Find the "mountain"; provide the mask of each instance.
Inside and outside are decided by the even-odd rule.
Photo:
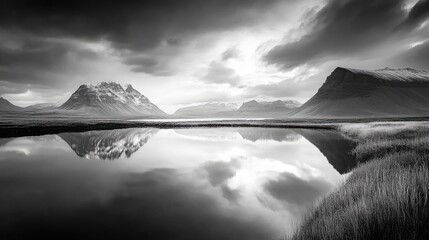
[[[232,112],[236,111],[239,107],[239,105],[235,103],[229,103],[211,102],[213,103],[209,103],[192,106],[181,108],[177,110],[174,114],[174,116],[183,117],[221,117],[229,114]]]
[[[301,105],[299,102],[291,100],[281,101],[283,100],[271,101],[261,101],[251,100],[253,101],[244,102],[241,107],[237,110],[237,114],[241,116],[256,117],[281,117],[286,116],[286,114],[296,109]]]
[[[2,97],[0,97],[0,111],[21,111],[24,109],[22,108],[17,106],[11,103],[7,100]]]
[[[384,69],[371,71],[337,67],[327,78],[325,82],[315,95],[299,108],[293,111],[290,115],[292,117],[304,118],[308,117],[312,118],[339,117],[394,117],[417,116],[429,116],[429,72],[407,68],[399,69],[392,69],[388,68]]]
[[[40,104],[35,104],[25,107],[26,110],[50,110],[55,109],[62,105],[61,103],[38,103]]]
[[[136,129],[123,129],[103,131],[92,131],[81,133],[64,133],[58,134],[73,150],[79,157],[104,160],[114,160],[125,157],[128,158],[140,148],[146,144],[150,137],[157,133],[157,129],[140,128]]]
[[[259,101],[253,100],[251,101],[245,102],[240,106],[235,103],[210,103],[193,106],[182,108],[178,110],[174,113],[174,116],[179,117],[223,117],[227,118],[260,117],[282,117],[286,116],[286,114],[300,106],[300,103],[291,100],[285,101],[278,100],[270,102],[268,101]]]
[[[168,115],[161,110],[146,97],[136,90],[130,85],[123,87],[119,84],[114,82],[102,82],[96,85],[81,85],[61,107],[60,105],[60,109],[69,110],[73,110],[97,116],[110,116],[123,117],[136,116],[162,117]]]
[[[301,104],[295,101],[291,100],[284,101],[280,100],[274,101],[268,102],[270,101],[261,101],[259,102],[255,100],[254,100],[243,103],[242,106],[237,110],[240,112],[285,112],[295,109],[301,105]]]

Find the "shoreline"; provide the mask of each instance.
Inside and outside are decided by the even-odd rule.
[[[292,236],[284,238],[290,240],[325,239],[427,239],[429,235],[426,224],[429,220],[428,203],[429,189],[427,188],[429,181],[429,124],[425,122],[395,123],[347,124],[339,126],[338,130],[355,141],[356,145],[352,152],[359,164],[344,183],[322,199],[320,203],[309,211]]]
[[[387,122],[420,122],[429,121],[429,118],[370,118],[366,119],[275,119],[253,120],[229,120],[187,121],[154,121],[150,120],[146,121],[108,120],[99,120],[85,119],[79,120],[59,119],[46,121],[42,119],[28,120],[30,119],[18,119],[15,121],[0,121],[0,138],[4,138],[28,136],[35,136],[60,133],[65,132],[82,132],[100,130],[107,130],[131,128],[154,128],[163,129],[186,128],[210,128],[233,127],[275,128],[298,128],[336,130],[343,124],[356,123]]]

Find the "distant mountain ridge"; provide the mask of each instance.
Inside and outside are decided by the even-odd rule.
[[[67,110],[73,110],[82,112],[93,115],[106,116],[145,116],[162,117],[168,115],[149,100],[149,99],[136,90],[131,85],[121,86],[120,84],[113,82],[102,82],[96,85],[81,85],[64,104],[60,106],[60,109]]]
[[[240,108],[237,110],[240,112],[273,112],[271,111],[278,112],[283,112],[285,113],[297,108],[301,105],[299,102],[291,100],[287,100],[267,101],[261,101],[251,100],[253,101],[244,102]]]
[[[20,111],[24,110],[24,109],[20,107],[13,104],[4,98],[2,97],[0,97],[0,111]]]
[[[186,117],[201,117],[208,116],[213,115],[211,116],[226,114],[226,112],[231,112],[235,111],[239,108],[239,104],[234,103],[210,102],[212,103],[208,103],[185,107],[178,109],[174,114],[175,116]]]
[[[265,117],[269,118],[274,117],[284,117],[289,112],[295,109],[301,105],[299,102],[291,100],[263,101],[252,100],[242,103],[240,107],[237,103],[210,103],[202,104],[194,106],[186,107],[178,109],[174,114],[174,116],[179,117],[227,117],[231,118],[250,117]]]
[[[314,96],[300,107],[290,113],[290,117],[307,118],[368,117],[393,117],[416,116],[429,116],[429,72],[407,68],[399,69],[393,69],[387,68],[373,71],[345,68],[338,67],[327,78],[325,82]]]
[[[26,110],[52,110],[57,108],[61,106],[63,104],[58,102],[56,103],[41,103],[35,104],[25,107]]]

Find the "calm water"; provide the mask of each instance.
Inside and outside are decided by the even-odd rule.
[[[258,239],[277,239],[292,232],[308,209],[346,178],[348,171],[356,164],[350,154],[352,143],[335,132],[323,130],[297,130],[252,128],[170,129],[164,130],[142,128],[40,136],[9,139],[0,139],[0,239],[152,239]]]

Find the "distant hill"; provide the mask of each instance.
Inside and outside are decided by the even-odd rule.
[[[60,106],[60,109],[67,110],[72,110],[85,113],[90,115],[99,116],[130,117],[130,116],[141,117],[163,117],[168,115],[160,109],[146,97],[136,90],[129,84],[124,87],[117,83],[113,82],[102,82],[96,85],[81,85],[64,104]]]
[[[26,110],[52,110],[57,108],[63,104],[60,103],[38,103],[40,104],[35,104],[25,107]]]
[[[211,103],[201,104],[193,106],[186,107],[178,109],[174,114],[174,116],[181,117],[221,117],[226,115],[230,115],[230,113],[235,111],[239,108],[239,104],[233,103],[225,103],[213,102]]]
[[[268,118],[275,117],[285,117],[287,113],[295,109],[300,106],[300,103],[291,100],[285,101],[280,100],[274,101],[259,101],[253,100],[251,101],[245,102],[240,106],[234,103],[210,103],[187,107],[179,109],[174,113],[174,117],[223,117],[236,118],[245,117],[249,118],[256,117],[264,117]]]
[[[4,98],[2,97],[0,97],[0,111],[20,111],[24,110],[24,109],[20,107],[13,104]]]
[[[237,111],[239,115],[246,116],[262,116],[260,117],[269,116],[281,117],[283,116],[299,107],[301,105],[299,102],[291,100],[281,101],[283,100],[271,101],[259,101],[254,100],[243,103],[242,105]]]
[[[429,72],[407,68],[401,69],[385,69],[370,71],[337,67],[327,78],[325,82],[315,95],[303,105],[292,112],[289,116],[300,118],[335,118],[364,117],[397,117],[420,116],[429,116]]]

